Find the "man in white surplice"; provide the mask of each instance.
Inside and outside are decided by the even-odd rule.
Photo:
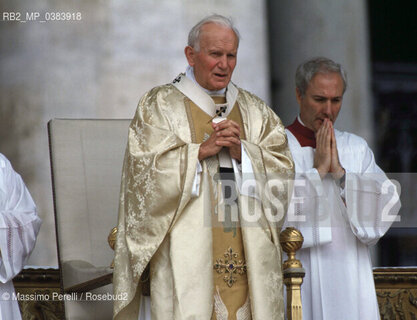
[[[37,215],[36,207],[20,175],[15,172],[7,158],[0,154],[0,248],[1,252],[0,261],[0,319],[21,319],[20,312],[13,285],[12,280],[21,270],[24,266],[35,244],[37,235],[41,224],[41,220]]]
[[[290,149],[295,163],[296,173],[294,195],[289,208],[286,225],[298,227],[304,235],[305,241],[298,256],[307,272],[302,286],[303,320],[337,319],[372,320],[380,319],[368,247],[375,244],[385,233],[397,216],[400,205],[397,189],[388,179],[375,162],[374,156],[364,139],[350,133],[336,130],[333,126],[341,108],[343,95],[347,85],[345,72],[340,65],[326,58],[314,58],[300,65],[296,72],[296,96],[300,109],[300,114],[291,125],[286,128]]]
[[[122,180],[117,238],[115,252],[114,290],[116,295],[122,294],[126,299],[114,301],[114,319],[142,319],[181,320],[188,319],[211,320],[234,319],[238,320],[267,319],[280,320],[284,318],[281,260],[281,252],[278,237],[286,213],[288,173],[292,178],[294,168],[282,123],[272,110],[258,97],[234,85],[230,80],[236,64],[239,39],[238,32],[229,19],[218,15],[212,15],[197,23],[190,32],[185,54],[190,67],[168,84],[154,88],[142,97],[130,127]],[[283,174],[282,206],[273,208],[251,188],[245,191],[246,173],[254,173],[262,186],[267,173]],[[229,198],[221,188],[227,184],[215,178],[224,174],[232,174],[230,189],[236,191],[236,200],[227,209],[222,198]],[[150,290],[152,303],[141,297],[141,276],[148,263],[150,267]],[[250,226],[244,223],[247,216],[256,216]],[[232,219],[232,208],[237,215]]]

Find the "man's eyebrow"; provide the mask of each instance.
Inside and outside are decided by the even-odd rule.
[[[317,98],[333,99],[339,99],[343,97],[344,96],[340,96],[328,97],[324,95],[319,95],[320,94],[316,95],[312,95],[312,97]]]

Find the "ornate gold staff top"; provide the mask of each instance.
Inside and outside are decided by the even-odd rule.
[[[287,314],[288,320],[302,320],[301,286],[305,272],[300,261],[295,258],[296,251],[300,249],[304,240],[300,231],[293,227],[289,227],[280,233],[280,241],[282,248],[288,255],[288,260],[284,261],[283,266],[284,283],[287,288]]]

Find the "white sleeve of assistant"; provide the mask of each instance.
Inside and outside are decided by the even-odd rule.
[[[37,210],[32,198],[21,177],[13,169],[7,159],[0,157],[0,248],[1,252],[0,263],[0,282],[5,283],[9,281],[21,271],[34,247],[41,223],[41,219],[37,216]]]
[[[394,221],[399,221],[398,213],[401,206],[398,187],[391,181],[388,178],[382,170],[376,165],[372,151],[366,145],[366,151],[363,160],[363,173],[346,172],[345,193],[346,198],[347,216],[349,220],[352,231],[359,240],[368,245],[373,245],[386,233]]]
[[[289,204],[285,222],[283,228],[290,227],[294,227],[301,231],[304,237],[303,248],[313,247],[326,244],[332,242],[331,225],[331,219],[328,200],[324,191],[322,180],[318,172],[314,167],[303,173],[296,173],[294,180],[292,196]]]

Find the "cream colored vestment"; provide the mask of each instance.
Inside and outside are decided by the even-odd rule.
[[[192,189],[197,165],[199,145],[192,142],[189,120],[184,102],[187,97],[171,84],[152,89],[142,97],[129,129],[129,135],[122,177],[118,231],[115,256],[114,286],[115,294],[127,293],[127,300],[115,301],[114,307],[115,319],[137,319],[141,295],[140,277],[147,264],[151,263],[151,283],[152,319],[212,319],[214,291],[213,280],[212,231],[209,223],[211,208],[211,177],[207,161],[203,160],[199,195],[192,198]],[[240,215],[258,213],[260,218],[248,225],[242,224],[242,234],[246,260],[252,319],[283,319],[284,307],[282,287],[281,254],[278,237],[287,205],[286,187],[279,196],[282,206],[270,206],[264,199],[264,192],[258,191],[258,198],[238,195]],[[283,125],[277,116],[259,98],[239,88],[236,101],[240,109],[246,137],[242,142],[251,162],[256,177],[261,186],[265,185],[266,173],[292,174],[294,169]],[[269,221],[263,212],[267,207],[273,215],[282,217],[277,221]]]

